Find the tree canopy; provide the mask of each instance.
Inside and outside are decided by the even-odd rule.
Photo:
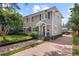
[[[22,15],[18,14],[20,13],[14,12],[9,12],[9,10],[3,10],[2,6],[1,8],[0,6],[0,34],[4,36],[8,34],[11,30],[17,32],[20,30],[22,30],[23,26],[22,28],[23,24],[23,20],[22,22],[23,18]]]
[[[69,23],[70,27],[74,30],[72,31],[78,31],[79,33],[79,4],[77,3],[75,3],[73,8],[69,9],[71,10],[71,14],[69,20],[70,18]]]

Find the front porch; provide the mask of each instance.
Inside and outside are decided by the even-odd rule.
[[[50,36],[50,24],[48,24],[44,22],[41,21],[37,23],[36,26],[36,28],[37,26],[39,30],[38,31],[39,35],[45,37]]]

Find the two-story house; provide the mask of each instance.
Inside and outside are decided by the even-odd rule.
[[[24,17],[24,27],[23,27],[25,32],[33,31],[37,31],[39,35],[45,36],[49,35],[50,37],[55,36],[62,34],[62,30],[61,26],[62,28],[61,24],[63,16],[62,15],[58,10],[56,7],[51,7],[53,8],[49,8],[49,9],[38,12]]]

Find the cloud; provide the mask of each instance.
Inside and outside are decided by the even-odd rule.
[[[69,8],[67,12],[70,13],[71,13],[70,7],[71,9],[72,8],[74,7],[74,4],[70,5],[72,6],[69,6]]]
[[[46,5],[42,5],[44,6],[41,6],[41,10],[44,10],[50,8]]]
[[[39,11],[41,9],[39,5],[34,5],[33,10],[35,12]]]
[[[33,12],[36,12],[44,10],[50,8],[46,5],[41,6],[39,5],[34,5],[33,10]]]
[[[63,19],[62,20],[62,24],[66,24],[69,20],[70,19],[65,18]]]
[[[68,9],[68,13],[72,12],[70,11],[72,10]]]
[[[63,18],[65,19],[62,19],[62,25],[67,23],[66,19],[67,20],[68,19]]]
[[[66,16],[69,18],[70,16],[70,14]]]
[[[72,9],[74,7],[74,3],[71,7]]]

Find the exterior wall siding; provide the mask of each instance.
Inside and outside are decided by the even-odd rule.
[[[61,25],[61,18],[59,14],[57,13],[53,13],[53,14],[52,18],[53,16],[52,23],[52,34],[53,36],[58,35],[62,33],[61,30],[62,30]]]

